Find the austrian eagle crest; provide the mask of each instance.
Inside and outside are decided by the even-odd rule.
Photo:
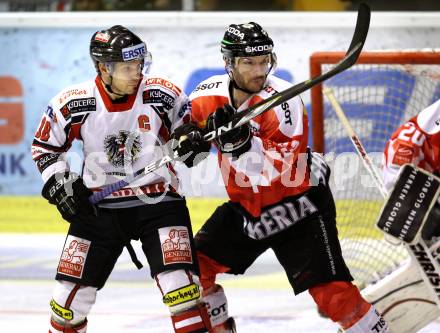
[[[118,134],[107,135],[104,141],[104,148],[107,155],[108,160],[113,166],[118,167],[123,167],[130,164],[134,162],[138,159],[138,155],[142,147],[140,137],[138,134],[123,130],[120,130]]]

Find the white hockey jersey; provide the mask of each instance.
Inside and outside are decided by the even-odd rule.
[[[167,79],[156,75],[150,74],[141,80],[137,92],[120,101],[112,101],[107,94],[99,77],[94,80],[74,85],[63,90],[52,99],[43,115],[32,145],[32,155],[45,183],[53,174],[70,169],[64,157],[73,140],[82,140],[84,160],[82,174],[86,186],[96,191],[104,185],[111,184],[132,174],[162,157],[164,152],[163,144],[168,141],[170,135],[175,128],[190,120],[190,104],[188,98],[177,86]],[[175,192],[177,188],[177,179],[171,165],[167,165],[158,170],[143,177],[124,189],[111,194],[103,202],[115,202],[136,200],[136,194],[163,193],[169,191]]]

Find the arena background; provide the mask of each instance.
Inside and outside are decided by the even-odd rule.
[[[18,13],[0,14],[0,42],[2,46],[0,69],[0,212],[0,230],[7,231],[31,230],[34,224],[28,216],[43,215],[55,210],[33,198],[21,197],[39,195],[42,185],[42,181],[31,159],[29,149],[41,115],[45,111],[48,102],[58,91],[71,84],[93,78],[95,73],[88,51],[90,37],[97,29],[119,23],[132,28],[144,38],[153,56],[152,72],[157,71],[163,73],[179,84],[188,93],[203,79],[214,73],[223,73],[223,65],[218,46],[226,26],[232,22],[257,21],[265,27],[274,39],[278,62],[277,75],[294,82],[304,81],[309,75],[308,57],[315,51],[344,50],[350,41],[356,16],[353,12],[337,13],[282,13],[270,12],[226,13],[132,13],[121,12],[116,14],[104,13]],[[364,50],[433,48],[439,39],[440,29],[439,15],[435,13],[408,13],[383,12],[373,13],[371,27]],[[185,175],[183,189],[189,198],[224,197],[224,190],[216,167],[215,156],[213,153],[211,159],[193,170],[180,169]],[[80,163],[80,148],[77,144],[70,158],[72,168],[78,170]],[[310,96],[307,91],[302,96],[309,110]],[[54,223],[48,221],[48,226],[41,231],[48,231]]]
[[[0,259],[0,293],[6,295],[0,303],[0,331],[26,332],[15,328],[14,322],[23,311],[40,323],[45,322],[45,308],[40,308],[41,300],[49,299],[50,290],[45,283],[51,279],[67,224],[62,221],[55,208],[38,197],[43,183],[30,157],[30,145],[41,115],[51,97],[68,85],[93,78],[95,73],[88,51],[90,37],[94,31],[115,24],[121,24],[131,28],[144,38],[153,56],[153,71],[163,73],[180,85],[188,93],[203,79],[215,73],[223,73],[223,65],[218,45],[225,29],[232,22],[256,21],[265,27],[274,40],[278,61],[277,75],[293,82],[303,81],[309,77],[309,56],[316,51],[345,50],[350,41],[355,21],[355,12],[326,13],[282,12],[215,12],[207,13],[185,12],[109,12],[105,13],[0,13]],[[440,39],[440,14],[436,12],[377,12],[372,15],[371,28],[364,50],[397,49],[417,49],[437,47]],[[216,165],[214,152],[208,161],[193,170],[178,168],[183,175],[182,189],[187,196],[195,231],[219,203],[226,199]],[[260,266],[253,271],[256,276],[236,282],[229,281],[232,288],[252,288],[238,291],[249,305],[256,301],[251,293],[265,285],[282,304],[284,291],[290,288],[271,255],[263,258]],[[278,316],[271,314],[249,323],[250,327],[257,322],[284,321],[288,323],[283,326],[274,326],[273,332],[284,332],[294,327],[292,320],[301,320],[284,313]],[[38,289],[37,295],[47,290],[41,297],[40,302],[18,300],[9,293],[11,288],[18,288],[28,295]],[[298,324],[302,332],[326,332],[335,331],[333,326],[324,323],[320,328]],[[70,157],[72,168],[78,170],[80,163],[80,146],[76,145]],[[104,325],[106,311],[112,312],[104,307],[98,314],[98,322]],[[115,273],[114,282],[129,280],[124,272]],[[128,314],[122,322],[135,315],[142,316],[141,305],[135,304],[137,312]],[[52,255],[51,259],[37,250],[45,246]],[[302,97],[309,110],[310,96],[307,91]],[[232,301],[232,307],[240,312],[243,304]],[[159,310],[158,318],[165,322],[165,314]],[[120,285],[114,285],[113,291],[118,295]],[[141,281],[144,277],[127,275]],[[310,313],[314,314],[313,306],[309,304]],[[149,324],[139,323],[141,328]],[[44,269],[39,271],[41,261]],[[156,313],[149,313],[155,318]]]

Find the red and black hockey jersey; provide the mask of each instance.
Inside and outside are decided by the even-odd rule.
[[[219,153],[219,163],[227,192],[231,201],[240,204],[252,217],[259,217],[263,207],[277,203],[287,197],[300,194],[309,189],[308,175],[305,160],[308,132],[307,114],[300,97],[295,97],[253,119],[250,124],[253,132],[252,145],[249,151],[236,158]],[[228,75],[218,75],[201,82],[189,97],[192,103],[192,119],[201,127],[205,127],[208,116],[218,108],[231,103],[229,91],[230,80]],[[238,108],[239,112],[291,86],[291,84],[273,76],[269,76],[265,88],[261,91],[253,95]]]

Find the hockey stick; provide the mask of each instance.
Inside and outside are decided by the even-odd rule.
[[[209,141],[213,140],[226,133],[248,122],[259,115],[275,107],[296,96],[318,84],[340,73],[355,64],[358,58],[366,39],[368,33],[370,20],[370,8],[365,4],[360,4],[359,6],[356,25],[352,40],[344,58],[331,69],[327,72],[291,87],[266,99],[239,113],[235,114],[234,118],[227,124],[205,134],[204,140]],[[97,203],[113,192],[123,188],[132,182],[136,176],[134,175],[113,184],[104,186],[102,190],[93,194],[89,199],[91,203]],[[173,156],[167,155],[161,159],[148,165],[143,169],[139,170],[136,175],[144,175],[154,171],[166,164],[170,162],[178,159],[176,152]]]
[[[440,308],[440,290],[439,286],[440,268],[438,264],[433,257],[428,247],[423,239],[420,239],[418,243],[414,245],[404,244],[411,257],[418,265],[420,269],[422,278],[430,291],[438,307]],[[323,91],[348,134],[351,140],[362,160],[367,170],[373,178],[378,188],[384,199],[388,198],[388,193],[378,172],[370,158],[369,158],[365,149],[349,122],[342,108],[336,99],[331,89],[325,88]],[[427,268],[431,269],[430,271],[426,271]]]

